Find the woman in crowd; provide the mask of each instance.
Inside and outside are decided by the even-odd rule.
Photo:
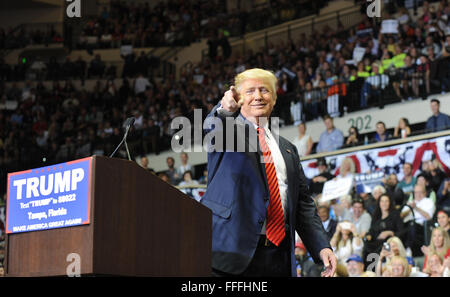
[[[405,138],[411,134],[411,130],[409,122],[407,118],[401,118],[399,121],[398,125],[395,128],[394,133],[394,137],[397,138]]]
[[[298,125],[298,130],[299,134],[293,141],[293,143],[296,147],[300,158],[301,157],[306,156],[310,154],[313,147],[313,141],[310,135],[306,133],[306,124],[303,122]]]
[[[354,126],[353,126],[349,128],[349,135],[345,141],[345,143],[344,147],[348,147],[355,146],[359,145],[359,134],[358,129]]]
[[[363,242],[357,233],[355,225],[352,222],[345,221],[338,224],[335,232],[333,236],[330,241],[330,245],[331,245],[336,255],[338,261],[337,274],[340,276],[347,276],[348,274],[346,268],[346,261],[351,255],[356,254],[361,255],[363,246]]]
[[[427,266],[424,270],[423,272],[427,274],[431,277],[440,277],[444,276],[444,274],[445,266],[442,259],[438,254],[434,253],[429,255],[428,265]]]
[[[390,277],[409,277],[411,270],[408,262],[406,258],[399,256],[393,256],[390,263],[391,269],[391,273]]]
[[[404,246],[400,238],[394,236],[389,238],[383,246],[382,250],[381,250],[379,259],[377,263],[376,270],[377,276],[381,276],[386,268],[390,267],[390,262],[394,256],[398,256],[406,258],[406,251]]]
[[[389,238],[395,236],[399,238],[402,238],[405,232],[405,228],[399,213],[395,208],[395,204],[389,196],[384,193],[378,200],[377,206],[372,216],[371,226],[366,237],[366,241],[364,249],[365,251],[365,255],[372,253],[379,253],[383,243]]]
[[[435,254],[439,256],[442,263],[446,258],[450,257],[450,238],[447,231],[440,227],[435,227],[432,232],[430,244],[429,246],[422,246],[422,252],[424,253],[425,257],[424,261],[423,272],[426,272],[428,259],[430,255]]]
[[[355,171],[356,171],[355,166],[355,165],[352,159],[348,157],[345,157],[341,163],[339,170],[339,175],[335,178],[338,180],[342,178],[346,178],[349,177],[353,178]]]

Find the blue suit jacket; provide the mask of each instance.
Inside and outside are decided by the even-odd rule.
[[[208,152],[208,186],[201,203],[211,209],[213,214],[212,239],[212,268],[231,274],[240,274],[247,268],[254,254],[266,216],[269,199],[269,194],[264,164],[261,160],[262,155],[259,148],[257,137],[251,138],[257,135],[253,125],[242,116],[236,113],[236,123],[232,128],[236,135],[245,135],[245,142],[248,146],[244,152],[236,152],[236,143],[234,147],[235,151],[214,151]],[[299,234],[308,250],[316,263],[321,262],[319,254],[323,248],[331,248],[325,231],[319,218],[313,199],[310,197],[306,179],[302,169],[296,147],[284,138],[279,137],[279,147],[286,164],[288,181],[288,205],[285,217],[286,236],[290,236],[291,248],[291,268],[292,276],[296,276],[294,251],[295,237],[295,230]],[[225,138],[227,126],[223,118],[219,117],[217,112],[218,104],[207,117],[216,119],[215,129],[205,129],[206,133],[215,132],[216,139],[210,143],[216,144],[222,134],[216,132],[223,132],[223,142],[227,145]],[[245,130],[248,134],[240,134]]]

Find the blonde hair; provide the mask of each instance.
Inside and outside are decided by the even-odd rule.
[[[361,276],[362,277],[377,277],[376,273],[372,271],[366,271],[362,273]]]
[[[429,251],[428,255],[436,254],[439,256],[442,262],[447,252],[450,247],[450,238],[447,231],[446,231],[441,227],[440,226],[433,229],[431,234],[433,235],[433,233],[437,231],[441,232],[442,235],[444,239],[442,251],[440,252],[437,251],[433,241],[432,239],[430,240]]]
[[[435,253],[429,252],[427,255],[427,264],[423,272],[430,275],[431,273],[432,275],[432,269],[430,264],[429,261],[433,256],[437,256],[439,259],[441,266],[443,263],[443,257],[442,257],[438,254],[434,252]]]
[[[380,190],[381,194],[382,195],[386,193],[386,189],[382,186],[380,185],[375,186],[372,190],[372,196],[373,194],[376,190]]]
[[[234,84],[238,93],[240,93],[240,89],[243,82],[248,79],[260,79],[267,83],[270,92],[271,92],[274,102],[277,98],[276,88],[277,84],[277,79],[273,72],[266,70],[258,68],[253,68],[244,71],[236,75],[234,79]]]
[[[410,273],[410,269],[411,270],[408,262],[406,258],[401,256],[393,256],[390,262],[391,268],[392,271],[392,263],[395,262],[400,262],[403,267],[403,274],[400,276],[405,277],[409,277]]]
[[[353,174],[356,170],[354,162],[351,158],[347,157],[345,157],[341,163],[340,166],[341,169],[345,163],[349,163],[350,167],[349,172]],[[340,175],[342,174],[342,170],[340,170]]]
[[[390,237],[387,241],[388,245],[389,244],[392,242],[394,242],[397,246],[399,251],[399,255],[398,256],[406,258],[406,251],[404,246],[400,238],[393,236],[395,237]]]

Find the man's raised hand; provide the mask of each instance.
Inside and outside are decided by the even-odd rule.
[[[231,86],[229,90],[225,92],[223,97],[221,101],[222,106],[226,111],[233,112],[233,113],[239,109],[242,104],[242,100],[239,100],[240,97],[235,87]]]

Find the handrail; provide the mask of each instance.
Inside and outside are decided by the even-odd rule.
[[[442,131],[423,134],[415,136],[411,136],[406,138],[389,140],[387,141],[370,144],[346,148],[330,152],[317,153],[312,155],[305,156],[300,159],[303,161],[324,157],[338,155],[352,152],[372,149],[395,145],[412,142],[421,140],[434,138],[442,136],[450,135],[450,129]]]
[[[338,10],[321,15],[313,15],[302,17],[302,18],[290,21],[277,25],[266,28],[257,31],[246,33],[243,37],[238,37],[230,41],[231,46],[237,45],[245,40],[248,41],[256,39],[257,36],[261,35],[261,37],[264,37],[264,34],[269,32],[273,35],[285,32],[287,32],[289,28],[290,30],[305,26],[306,25],[317,24],[317,21],[329,20],[333,18],[330,16],[338,17],[342,17],[343,10],[347,12],[347,14],[357,12],[358,12],[360,7],[350,6]]]

